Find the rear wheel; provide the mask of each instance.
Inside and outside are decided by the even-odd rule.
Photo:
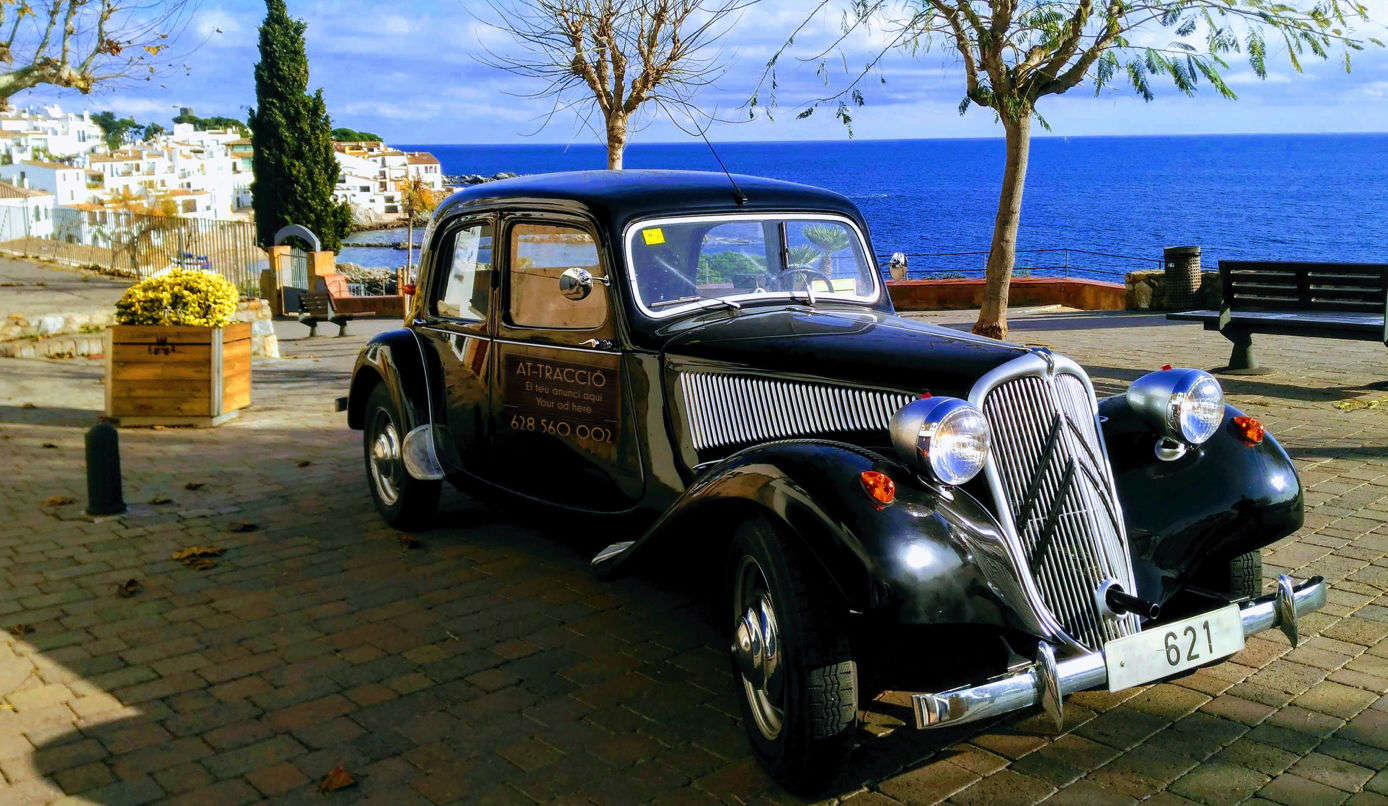
[[[798,549],[763,521],[751,520],[740,525],[729,554],[733,670],[740,684],[743,723],[756,756],[772,775],[791,791],[812,792],[825,786],[837,776],[852,750],[858,699],[857,669],[841,613],[834,609],[828,592]]]
[[[365,466],[369,487],[378,512],[387,523],[397,528],[408,530],[426,528],[434,519],[440,494],[441,482],[415,479],[406,470],[403,459],[404,421],[385,385],[380,383],[372,391],[367,402],[363,437]]]

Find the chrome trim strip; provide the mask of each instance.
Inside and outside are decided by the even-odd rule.
[[[979,685],[959,688],[940,693],[911,694],[917,728],[933,728],[982,720],[1041,704],[1050,709],[1047,691],[1053,674],[1060,696],[1104,686],[1108,682],[1104,652],[1100,650],[1078,655],[1056,663],[1053,673],[1047,668],[1044,656],[1018,673],[999,677]],[[1325,607],[1327,587],[1322,577],[1316,576],[1293,588],[1289,577],[1279,579],[1279,593],[1260,597],[1242,606],[1240,614],[1244,635],[1248,636],[1275,627],[1295,631],[1299,617]],[[1280,591],[1284,585],[1291,593],[1289,597]],[[1279,607],[1280,600],[1290,603]]]
[[[866,390],[853,387],[713,372],[683,370],[676,375],[676,386],[683,403],[691,441],[695,450],[744,445],[811,434],[835,434],[886,431],[892,414],[911,400],[909,394]]]

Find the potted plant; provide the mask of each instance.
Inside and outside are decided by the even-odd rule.
[[[214,426],[232,418],[250,402],[250,323],[233,323],[239,296],[231,282],[213,273],[194,269],[174,268],[130,287],[116,305],[116,325],[111,328],[107,351],[106,414],[126,425],[171,425]]]

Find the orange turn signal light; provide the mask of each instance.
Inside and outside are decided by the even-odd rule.
[[[881,505],[889,505],[894,501],[896,492],[895,482],[887,475],[879,471],[867,470],[860,473],[860,479],[864,489],[868,496]]]
[[[1250,446],[1255,446],[1261,443],[1265,436],[1265,429],[1262,423],[1253,417],[1243,416],[1238,416],[1233,418],[1231,422],[1236,433],[1240,439]]]

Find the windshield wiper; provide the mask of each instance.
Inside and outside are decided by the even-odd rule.
[[[712,307],[710,304],[725,306],[731,310],[741,310],[742,305],[734,301],[722,298],[706,298],[699,296],[688,296],[679,298],[652,303],[649,307],[653,310],[682,304],[699,303],[698,308]]]

